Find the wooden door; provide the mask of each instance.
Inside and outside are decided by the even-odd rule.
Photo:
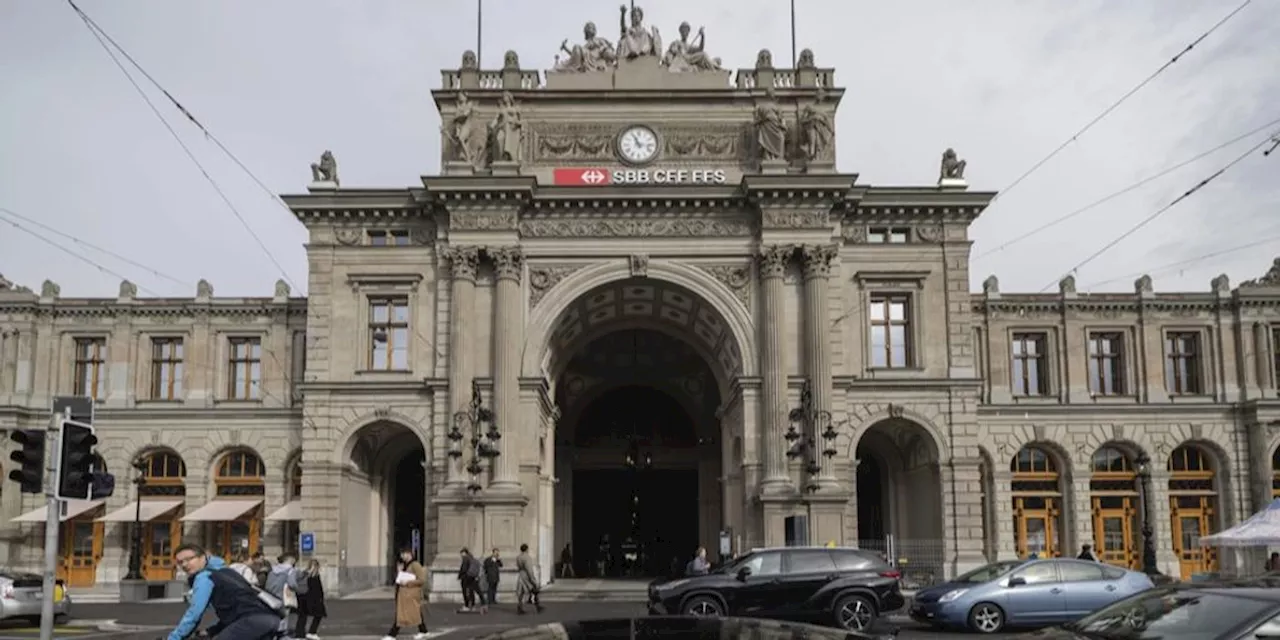
[[[1018,555],[1025,559],[1033,554],[1040,558],[1056,557],[1060,555],[1058,540],[1057,521],[1059,514],[1056,497],[1014,497],[1014,525]]]
[[[1171,503],[1172,537],[1174,549],[1179,561],[1182,580],[1189,580],[1193,574],[1217,571],[1217,555],[1214,549],[1202,547],[1199,539],[1212,533],[1211,522],[1214,514],[1212,497],[1204,496],[1172,496]]]
[[[96,571],[102,555],[104,524],[88,520],[72,520],[63,523],[60,527],[60,560],[57,573],[58,578],[64,580],[69,587],[92,587],[96,582]]]
[[[1135,511],[1132,497],[1093,497],[1093,512],[1094,550],[1100,561],[1120,567],[1135,569],[1139,567],[1139,555],[1134,540],[1134,523]]]
[[[250,555],[256,553],[259,549],[260,522],[256,519],[211,523],[211,548],[218,555],[229,561],[238,553],[242,551]]]
[[[179,543],[181,527],[180,523],[174,520],[156,520],[143,524],[143,551],[142,568],[145,579],[152,581],[165,581],[174,579],[175,573],[173,558],[174,550]]]

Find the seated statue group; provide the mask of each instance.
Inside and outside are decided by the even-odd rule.
[[[567,39],[561,43],[560,51],[567,55],[561,59],[558,55],[554,70],[559,72],[584,73],[609,71],[621,62],[647,58],[656,59],[663,68],[675,73],[721,70],[721,60],[709,56],[705,50],[705,30],[701,27],[691,36],[692,29],[688,22],[682,22],[678,29],[679,38],[675,40],[664,50],[661,35],[657,27],[645,27],[643,9],[635,6],[629,10],[624,4],[620,9],[620,37],[616,46],[606,38],[599,35],[595,23],[587,22],[584,26],[584,38],[582,43],[570,47]]]

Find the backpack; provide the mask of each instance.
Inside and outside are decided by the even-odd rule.
[[[215,571],[224,572],[236,576],[236,580],[232,581],[236,586],[252,589],[259,602],[266,606],[271,612],[283,617],[287,617],[289,612],[283,600],[252,584],[247,583],[239,572],[233,569],[224,567]]]
[[[304,571],[296,573],[296,581],[297,587],[294,592],[298,595],[305,595],[309,590],[309,583],[310,575]]]

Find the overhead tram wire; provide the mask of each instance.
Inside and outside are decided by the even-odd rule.
[[[982,252],[973,258],[975,262],[1039,234],[1060,224],[1085,213],[1122,195],[1129,193],[1158,179],[1176,171],[1274,126],[1280,125],[1280,117],[1185,160],[1170,166],[1156,173],[1141,179],[1121,189],[1037,227],[987,251]]]
[[[101,273],[109,275],[121,280],[128,280],[124,276],[85,256],[73,251],[59,243],[46,237],[35,231],[24,226],[13,220],[6,217],[0,216],[0,222],[4,222],[38,239],[54,248],[91,266]],[[139,289],[157,297],[161,297],[157,293],[137,284]]]
[[[1062,277],[1078,273],[1079,269],[1085,266],[1174,207],[1206,186],[1252,154],[1271,143],[1273,138],[1280,134],[1278,131],[1247,150],[1164,206],[1109,242],[1101,248],[1067,271]],[[1043,293],[1052,287],[1056,281],[1049,283],[1039,291]]]
[[[151,267],[133,260],[127,257],[77,237],[25,216],[5,207],[0,207],[0,220],[4,220],[6,217],[15,218],[30,225],[38,227],[49,233],[53,234],[83,247],[100,253],[141,270],[145,271],[159,278],[184,286],[189,284]]]
[[[1152,73],[1128,91],[1047,155],[1033,165],[1006,187],[1000,190],[992,200],[993,204],[1020,184],[1117,109],[1129,99],[1167,70],[1218,29],[1248,6],[1254,0],[1245,0],[1240,5],[1191,42]]]
[[[113,46],[150,81],[193,123],[217,146],[257,183],[259,187],[270,193],[275,201],[285,204],[220,142],[184,107],[166,90],[161,86],[120,46],[71,0],[66,1],[72,7],[107,54],[170,134],[224,203],[292,288],[297,289],[291,277],[234,204],[193,153],[113,51]]]
[[[1203,261],[1273,243],[1280,243],[1280,235],[1274,235],[1265,238],[1199,255],[1191,258],[1152,267],[1148,269],[1100,281],[1089,283],[1084,289],[1090,289],[1114,283],[1121,282],[1144,275],[1154,275],[1171,271],[1180,270],[1186,267]]]

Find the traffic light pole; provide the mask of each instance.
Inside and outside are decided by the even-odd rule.
[[[46,464],[47,478],[45,485],[47,508],[45,532],[45,551],[39,640],[54,640],[54,600],[56,588],[56,573],[61,515],[61,502],[55,495],[58,479],[56,469],[60,449],[59,436],[59,427],[63,416],[52,414],[46,440],[47,460]],[[71,411],[67,410],[65,417],[70,420]]]

